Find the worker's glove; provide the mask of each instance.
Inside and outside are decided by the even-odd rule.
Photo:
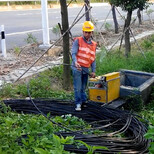
[[[90,78],[95,78],[95,73],[93,71],[90,75]]]

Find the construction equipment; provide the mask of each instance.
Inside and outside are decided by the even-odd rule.
[[[131,96],[138,96],[142,99],[144,103],[147,103],[151,93],[152,89],[152,88],[154,85],[154,73],[143,72],[139,71],[129,70],[120,70],[120,72],[116,72],[110,73],[94,78],[90,78],[89,81],[89,99],[90,101],[104,103],[104,105],[108,105],[108,106],[113,108],[117,108],[121,106],[126,103],[126,97],[128,101],[129,100],[128,97]]]
[[[89,81],[89,100],[91,101],[98,102],[107,103],[111,102],[116,99],[119,98],[120,94],[120,73],[118,72],[112,72],[114,73],[109,73],[102,76],[99,76],[95,78],[90,78]]]

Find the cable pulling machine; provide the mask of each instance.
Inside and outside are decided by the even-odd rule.
[[[95,78],[90,78],[89,81],[88,85],[89,93],[89,100],[96,102],[108,103],[111,102],[116,99],[119,98],[120,94],[120,73],[118,72],[112,72],[114,73],[109,73],[102,76],[99,76]]]

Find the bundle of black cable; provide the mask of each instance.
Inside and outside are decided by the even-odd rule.
[[[72,114],[74,116],[81,118],[90,124],[93,128],[86,130],[82,128],[80,131],[68,131],[67,127],[60,124],[61,127],[65,128],[66,132],[56,133],[65,137],[68,136],[75,136],[75,140],[81,140],[90,145],[95,146],[106,146],[109,150],[98,149],[94,152],[107,153],[118,153],[118,152],[127,154],[130,153],[147,153],[149,144],[150,141],[144,138],[144,135],[147,131],[147,125],[139,120],[137,115],[131,114],[130,112],[118,109],[114,109],[103,106],[94,102],[88,102],[86,107],[80,112],[74,111],[74,102],[68,101],[57,100],[33,99],[28,100],[4,100],[4,103],[9,106],[14,110],[18,112],[40,114],[46,115],[49,111],[51,116],[59,116],[68,114]],[[65,145],[65,150],[78,153],[86,153],[87,149],[84,145],[79,148],[74,145]],[[91,130],[97,130],[102,130],[106,133],[99,135],[92,134],[89,136],[87,132]],[[124,133],[126,137],[120,138],[118,136],[118,134],[121,134]]]

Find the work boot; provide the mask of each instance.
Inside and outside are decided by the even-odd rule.
[[[81,111],[81,105],[79,104],[77,104],[75,110],[77,111]]]

